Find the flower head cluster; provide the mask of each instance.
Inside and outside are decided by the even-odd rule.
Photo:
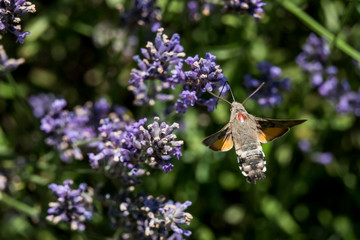
[[[225,10],[235,12],[242,14],[246,13],[253,16],[255,19],[259,19],[263,17],[264,13],[263,9],[261,8],[267,3],[263,3],[262,0],[225,0],[224,6]]]
[[[360,101],[359,99],[360,93],[351,91],[349,83],[345,80],[340,81],[337,75],[338,71],[337,67],[329,64],[330,52],[329,46],[325,38],[318,38],[315,34],[311,33],[306,42],[302,47],[302,52],[297,56],[296,60],[298,64],[304,71],[310,75],[312,87],[317,89],[318,93],[328,99],[334,104],[336,105],[336,110],[340,113],[346,113],[351,112],[360,117]]]
[[[21,32],[21,25],[20,27],[21,16],[27,13],[32,13],[36,12],[35,5],[25,0],[0,0],[0,31],[7,32],[7,31],[11,33],[17,37],[16,42],[23,43],[25,38],[31,32]]]
[[[201,6],[201,13],[206,16],[210,15],[211,11],[213,10],[214,6],[213,4],[206,1],[202,1],[200,4],[198,1],[189,1],[187,4],[187,10],[190,20],[196,21],[200,20],[201,16],[200,12],[199,11]]]
[[[40,93],[42,94],[34,95],[30,96],[28,100],[33,110],[33,113],[36,118],[41,118],[51,110],[52,103],[54,102],[56,98],[55,95],[50,93],[51,94]]]
[[[196,103],[200,105],[208,106],[208,111],[213,111],[215,108],[217,102],[217,98],[211,98],[207,100],[203,98],[203,93],[207,91],[212,92],[215,90],[221,92],[223,96],[229,89],[227,85],[225,85],[226,79],[223,75],[223,72],[220,66],[215,63],[216,57],[210,53],[206,53],[205,58],[199,58],[197,54],[195,57],[188,57],[185,61],[186,64],[190,66],[191,70],[187,71],[183,71],[183,63],[179,63],[172,72],[174,81],[182,84],[184,89],[179,98],[175,104],[176,111],[181,113],[185,113],[186,109],[190,106],[192,106]]]
[[[330,50],[329,46],[325,38],[319,38],[313,33],[311,33],[308,38],[306,42],[302,47],[302,52],[297,56],[296,61],[299,66],[306,72],[310,75],[313,87],[319,87],[323,84],[329,80],[333,79],[337,74],[337,68],[329,64]]]
[[[63,182],[63,185],[58,185],[53,183],[49,185],[49,187],[57,198],[57,202],[50,202],[49,205],[47,220],[52,222],[56,224],[60,222],[66,222],[70,223],[71,229],[74,230],[84,231],[85,227],[84,222],[92,218],[92,203],[93,201],[92,196],[93,194],[92,189],[87,187],[87,184],[83,183],[80,184],[78,189],[71,189],[71,185],[73,184],[73,180],[67,180]]]
[[[200,15],[198,11],[199,9],[199,3],[196,1],[190,1],[187,3],[187,7],[189,18],[193,20],[198,21],[200,19]]]
[[[257,67],[260,72],[260,80],[254,78],[249,74],[245,75],[244,80],[244,84],[249,93],[252,93],[263,81],[265,84],[254,96],[260,105],[269,106],[279,105],[282,100],[281,90],[285,91],[289,91],[291,86],[289,78],[281,79],[282,71],[279,67],[271,65],[269,62],[266,61],[258,63]]]
[[[169,39],[167,35],[163,34],[163,30],[161,27],[157,32],[155,43],[149,42],[147,43],[146,48],[142,48],[141,52],[144,58],[142,59],[137,54],[134,58],[138,65],[138,69],[132,69],[130,82],[128,83],[133,84],[128,88],[135,93],[136,99],[135,104],[140,105],[147,103],[154,104],[155,99],[164,100],[172,100],[172,96],[161,94],[162,90],[168,88],[173,88],[177,82],[169,75],[173,66],[183,61],[182,57],[184,57],[183,47],[180,44],[180,35],[175,34]],[[149,88],[144,84],[150,80],[160,80],[161,84],[152,84],[152,88]]]
[[[151,26],[152,31],[154,32],[161,26],[160,22],[162,18],[161,11],[159,7],[155,6],[156,2],[156,0],[132,0],[133,4],[132,9],[123,16],[123,20],[128,24],[132,25],[132,23],[135,23],[140,26],[148,25]]]
[[[184,203],[175,203],[172,201],[165,202],[165,198],[161,197],[154,198],[153,196],[148,196],[144,194],[140,194],[133,198],[128,196],[122,199],[118,207],[112,211],[112,221],[117,225],[124,227],[126,233],[122,234],[122,239],[183,239],[183,235],[187,237],[191,235],[191,232],[182,228],[182,225],[189,225],[192,218],[191,214],[184,211],[191,205],[191,201],[187,201]],[[132,231],[132,229],[137,229],[137,231]]]
[[[310,75],[311,80],[311,84],[313,88],[317,88],[319,94],[332,100],[335,101],[346,91],[348,90],[348,85],[340,84],[337,76],[338,72],[338,68],[329,64],[330,53],[330,49],[326,39],[324,38],[318,38],[315,34],[311,33],[308,38],[306,42],[302,47],[302,52],[297,56],[296,61],[303,70]]]
[[[50,104],[41,102],[53,97],[45,95],[35,97],[31,97],[29,100],[34,109],[34,113],[40,116],[46,111],[46,115],[42,117],[40,129],[47,133],[46,143],[49,145],[54,146],[62,152],[60,156],[63,161],[68,162],[74,158],[80,160],[84,158],[81,150],[78,145],[79,143],[92,140],[96,135],[96,127],[99,121],[108,114],[110,107],[105,99],[100,100],[93,105],[90,101],[83,106],[76,106],[72,112],[64,109],[67,103],[64,99],[56,99]]]
[[[26,61],[22,58],[18,59],[9,58],[11,59],[9,59],[4,49],[3,45],[0,44],[0,77],[6,71],[12,71],[18,68],[18,66],[24,63]]]
[[[124,182],[132,184],[135,182],[134,177],[147,173],[144,165],[148,165],[154,168],[160,168],[165,172],[172,171],[173,165],[170,161],[172,157],[180,158],[181,154],[181,147],[184,141],[176,141],[176,135],[172,132],[180,126],[176,123],[169,125],[165,122],[159,123],[159,118],[155,117],[153,123],[145,127],[146,118],[142,119],[137,122],[127,123],[115,117],[112,119],[108,118],[101,121],[101,125],[98,129],[103,140],[98,146],[98,154],[90,153],[89,157],[92,168],[96,168],[101,165],[105,166],[105,170],[109,170],[118,177],[121,177]]]
[[[340,97],[336,107],[337,112],[342,113],[346,113],[351,112],[355,114],[355,115],[359,117],[360,115],[360,90],[359,88],[358,92],[349,91],[345,93]]]

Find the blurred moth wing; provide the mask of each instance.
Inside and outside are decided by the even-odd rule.
[[[215,151],[229,151],[233,146],[233,141],[230,128],[230,124],[228,122],[222,129],[215,133],[209,136],[205,139],[204,139],[202,143],[207,146],[211,149]]]
[[[290,128],[302,123],[307,120],[281,120],[266,118],[255,117],[257,125],[257,132],[259,139],[260,143],[266,143],[284,135]],[[205,146],[207,146],[214,151],[219,151],[223,152],[231,150],[233,146],[232,132],[230,127],[230,123],[228,123],[220,130],[204,139],[202,142]]]
[[[285,134],[290,128],[302,123],[306,121],[307,120],[281,120],[266,118],[255,117],[257,124],[258,135],[260,142],[265,143],[273,140]]]

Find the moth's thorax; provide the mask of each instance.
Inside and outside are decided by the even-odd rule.
[[[234,140],[235,148],[236,149],[250,142],[251,143],[255,142],[254,143],[259,141],[258,138],[256,121],[254,117],[246,111],[242,104],[235,102],[232,105],[230,123],[231,130],[233,138],[237,138]]]

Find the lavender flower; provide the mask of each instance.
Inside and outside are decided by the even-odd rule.
[[[296,59],[297,64],[306,72],[310,74],[311,76],[313,86],[319,86],[323,81],[324,75],[329,72],[325,71],[330,67],[330,76],[335,71],[331,71],[332,66],[328,65],[330,54],[330,49],[326,39],[324,38],[319,38],[313,33],[311,33],[308,38],[306,42],[302,47],[303,52],[298,55]]]
[[[17,37],[16,42],[23,43],[25,38],[31,32],[21,32],[21,25],[20,27],[21,16],[27,13],[32,13],[36,12],[35,5],[25,0],[0,0],[0,31],[7,32],[7,31],[11,33]]]
[[[195,91],[191,91],[185,90],[179,95],[182,99],[180,100],[179,98],[175,104],[176,111],[179,113],[185,113],[188,106],[194,106],[195,103],[198,99]]]
[[[311,149],[311,143],[307,140],[301,140],[298,142],[298,146],[302,152],[309,152]]]
[[[336,99],[340,95],[338,87],[339,81],[337,77],[338,71],[336,67],[329,64],[330,50],[329,46],[325,38],[318,38],[315,34],[311,33],[308,38],[306,42],[302,47],[303,52],[302,52],[297,56],[296,61],[301,68],[310,75],[311,80],[313,88],[317,88],[320,95],[324,96],[328,98]]]
[[[165,219],[165,224],[169,225],[172,230],[177,234],[183,234],[186,236],[190,236],[191,232],[187,230],[185,230],[179,227],[179,224],[185,224],[189,225],[192,218],[192,215],[183,211],[185,210],[192,204],[190,201],[186,201],[186,202],[182,204],[177,202],[177,203],[172,202],[171,200],[166,203],[164,207],[159,209],[161,214],[163,214],[163,215]]]
[[[123,19],[126,24],[132,26],[134,22],[135,23],[140,26],[148,25],[151,26],[151,29],[154,33],[159,27],[160,29],[160,22],[162,18],[160,8],[155,6],[156,2],[156,0],[132,0],[133,4],[132,9],[128,12],[124,14]]]
[[[204,16],[209,16],[214,7],[214,5],[213,4],[206,1],[203,1],[200,3],[196,1],[189,1],[187,4],[187,10],[190,20],[195,21],[199,21],[201,17],[200,11]]]
[[[222,95],[225,95],[229,88],[225,85],[226,79],[223,75],[223,72],[220,66],[215,63],[216,57],[210,53],[206,53],[205,58],[199,58],[197,54],[195,57],[188,57],[184,62],[189,65],[191,69],[190,71],[182,71],[183,63],[179,63],[172,72],[173,76],[174,82],[178,82],[182,84],[184,91],[180,95],[181,99],[178,100],[175,104],[176,111],[179,113],[184,113],[189,106],[193,106],[195,102],[200,105],[208,106],[208,111],[213,111],[217,103],[216,98],[211,98],[207,100],[202,97],[203,93],[207,91],[213,92],[215,90],[222,92]]]
[[[99,120],[105,118],[107,116],[111,109],[111,107],[109,103],[105,98],[102,98],[95,102],[94,107],[94,112],[96,120]]]
[[[334,158],[332,153],[328,152],[325,152],[321,153],[315,153],[312,155],[313,161],[321,164],[326,165],[330,164],[333,160],[333,158]]]
[[[50,202],[49,205],[47,220],[52,222],[56,224],[60,222],[69,222],[72,230],[84,231],[85,227],[84,222],[92,218],[92,204],[93,200],[92,197],[93,193],[92,189],[87,187],[87,184],[83,183],[80,184],[78,189],[71,189],[71,185],[73,185],[73,180],[67,180],[63,182],[63,185],[57,185],[53,183],[49,185],[49,187],[57,198],[57,202]]]
[[[78,144],[92,140],[96,135],[96,129],[100,120],[105,117],[110,109],[110,106],[105,99],[101,99],[93,105],[90,101],[83,106],[76,106],[73,111],[65,110],[66,102],[64,99],[57,99],[52,102],[50,106],[47,106],[48,113],[41,119],[41,124],[40,129],[49,135],[48,136],[45,141],[49,145],[54,146],[61,151],[60,157],[64,162],[69,162],[74,158],[78,160],[82,160],[83,156],[82,152]],[[39,105],[33,105],[34,106],[34,112],[39,109],[35,107]]]
[[[255,79],[249,74],[245,75],[244,80],[244,84],[249,93],[253,92],[263,81],[265,84],[254,96],[260,105],[271,107],[280,104],[283,98],[282,97],[281,91],[289,91],[291,86],[289,78],[282,79],[281,76],[282,72],[280,68],[272,65],[268,62],[264,61],[256,65],[260,71],[260,80]]]
[[[355,114],[355,115],[359,117],[360,115],[360,90],[357,92],[353,92],[349,91],[343,94],[340,98],[337,104],[336,108],[337,112],[342,113],[347,113],[351,112]]]
[[[196,1],[189,1],[187,4],[187,8],[189,17],[191,20],[198,21],[200,19],[200,15],[198,11],[199,9],[199,3]]]
[[[214,8],[214,4],[210,3],[209,2],[205,0],[204,2],[203,0],[202,9],[202,14],[205,16],[209,16],[213,10]]]
[[[263,17],[264,13],[263,9],[261,8],[267,3],[263,3],[262,0],[225,0],[224,5],[224,9],[228,11],[236,12],[242,14],[246,13],[253,16],[255,19],[259,19]]]
[[[102,120],[99,129],[100,135],[103,139],[102,143],[98,147],[98,154],[90,153],[89,157],[92,168],[97,168],[102,164],[106,171],[110,171],[115,177],[120,177],[123,182],[132,184],[136,183],[136,177],[148,173],[145,169],[145,165],[149,165],[153,168],[160,168],[165,172],[171,171],[174,165],[169,161],[173,157],[179,158],[182,155],[180,150],[184,141],[176,141],[176,135],[172,132],[180,126],[176,123],[169,125],[164,122],[159,123],[159,118],[155,117],[153,123],[145,127],[146,118],[142,119],[137,122],[129,123],[124,122],[116,118]]]
[[[12,71],[18,68],[18,66],[24,63],[26,61],[22,58],[18,59],[9,58],[11,59],[9,59],[4,49],[3,45],[0,44],[0,76],[4,74],[5,71]],[[0,39],[1,41],[1,37],[0,35]]]
[[[120,203],[118,207],[111,211],[112,216],[111,216],[113,223],[120,227],[125,228],[125,232],[122,236],[123,239],[183,239],[183,235],[187,237],[191,235],[191,232],[182,228],[181,225],[189,225],[192,218],[191,214],[184,211],[191,205],[191,201],[187,201],[184,203],[175,203],[172,201],[165,202],[165,197],[159,197],[155,198],[144,194],[140,194],[135,197],[126,196]],[[136,232],[132,230],[136,228]]]
[[[50,111],[52,103],[54,102],[56,98],[55,95],[51,94],[52,93],[48,94],[42,93],[41,94],[35,95],[30,96],[28,102],[29,100],[29,103],[33,109],[33,113],[36,118],[40,118],[42,117]]]
[[[185,55],[183,48],[180,44],[180,37],[177,33],[173,35],[169,41],[167,35],[163,34],[163,29],[159,28],[155,40],[155,44],[148,42],[146,48],[142,48],[141,51],[144,58],[142,59],[138,55],[133,58],[137,63],[139,69],[132,69],[131,74],[130,85],[129,90],[133,91],[136,97],[135,104],[140,105],[147,103],[154,104],[156,99],[162,100],[167,99],[173,99],[168,95],[162,95],[161,93],[163,89],[172,88],[178,83],[176,80],[169,76],[170,71],[173,67],[175,65],[182,62]],[[160,84],[152,84],[153,87],[149,89],[145,84],[145,83],[151,80],[161,80]]]
[[[303,70],[311,76],[312,87],[317,89],[318,93],[322,96],[326,97],[332,104],[336,105],[337,112],[342,113],[353,113],[358,116],[360,116],[360,103],[359,98],[360,94],[352,91],[349,83],[345,80],[340,81],[337,76],[338,72],[338,68],[329,64],[330,50],[329,46],[325,38],[318,38],[315,34],[311,33],[302,48],[303,52],[297,56],[296,61]]]

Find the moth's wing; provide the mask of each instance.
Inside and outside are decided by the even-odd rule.
[[[258,134],[260,142],[265,143],[273,140],[285,134],[290,128],[302,123],[306,121],[307,120],[281,120],[265,118],[255,117],[255,119],[257,123]]]
[[[222,129],[215,133],[209,136],[201,142],[204,144],[204,145],[215,151],[226,151],[230,150],[233,146],[232,136],[229,122]]]

